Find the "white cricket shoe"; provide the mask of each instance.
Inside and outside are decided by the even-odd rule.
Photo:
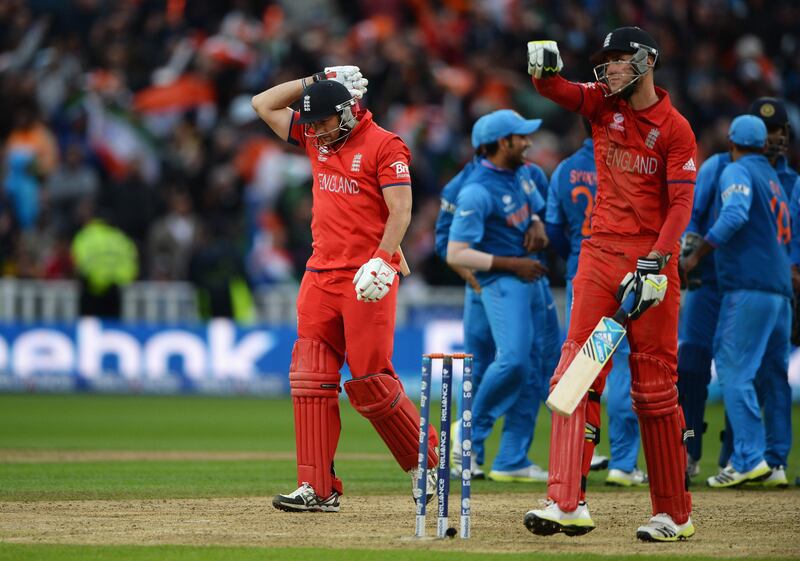
[[[450,456],[450,463],[451,477],[456,478],[460,478],[461,474],[462,452],[460,433],[460,427],[461,423],[458,421],[454,421],[451,425],[450,433],[451,437]]]
[[[325,499],[320,498],[309,484],[304,482],[298,489],[291,493],[286,495],[276,495],[273,499],[272,504],[277,509],[289,512],[338,512],[340,509],[339,496],[338,492],[334,491]]]
[[[788,478],[787,478],[784,466],[772,467],[772,471],[770,475],[764,479],[755,483],[764,487],[773,488],[788,488],[789,484]]]
[[[610,469],[605,482],[606,485],[623,487],[640,486],[648,484],[648,476],[641,469],[635,469],[631,472],[627,472],[617,469]]]
[[[491,470],[489,473],[488,478],[493,481],[504,482],[546,482],[548,479],[548,472],[535,464],[530,465],[530,466],[516,470],[509,471]]]
[[[718,474],[707,479],[707,485],[713,488],[723,488],[734,487],[749,482],[759,482],[771,476],[772,470],[764,459],[761,462],[752,469],[745,473],[741,473],[735,470],[731,464],[720,470]]]
[[[429,504],[435,495],[437,490],[437,472],[436,468],[426,469],[426,504]],[[419,496],[419,480],[420,472],[419,468],[414,468],[407,472],[411,475],[412,483],[412,498],[416,504],[416,502]]]
[[[462,471],[462,451],[460,434],[460,429],[461,425],[460,421],[456,421],[451,424],[450,470],[450,474],[451,478],[460,479]],[[473,458],[471,476],[471,480],[484,480],[486,475],[479,465],[474,463],[474,458]]]
[[[549,536],[562,532],[571,537],[585,534],[591,531],[596,527],[590,515],[586,502],[580,502],[576,510],[569,512],[563,512],[555,501],[549,500],[543,501],[543,508],[529,511],[524,515],[524,523],[527,529],[534,534],[542,536]]]
[[[695,534],[695,528],[690,517],[682,524],[676,524],[671,517],[671,516],[665,513],[659,513],[651,518],[648,524],[639,527],[636,534],[637,538],[643,541],[654,542],[673,542],[686,540]]]
[[[471,471],[471,480],[486,480],[486,474],[480,465],[475,464]],[[460,463],[455,467],[451,467],[450,473],[451,479],[460,479],[461,477],[462,471]]]
[[[601,455],[593,454],[590,464],[590,471],[598,471],[603,470],[607,468],[609,464],[609,458]]]

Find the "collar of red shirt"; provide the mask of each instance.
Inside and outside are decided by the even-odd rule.
[[[655,90],[658,97],[659,101],[647,108],[642,110],[633,110],[637,117],[654,125],[661,126],[670,114],[672,109],[671,99],[667,91],[662,88],[656,86]]]
[[[372,114],[369,110],[361,109],[356,112],[356,118],[358,122],[357,126],[353,129],[350,136],[354,138],[362,133],[366,129],[368,124],[372,121]]]

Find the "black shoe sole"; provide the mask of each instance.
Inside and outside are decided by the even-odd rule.
[[[286,512],[299,513],[308,512],[312,512],[312,510],[304,508],[298,508],[293,505],[289,505],[282,502],[274,498],[272,502],[273,507],[279,510]]]
[[[580,536],[589,533],[595,528],[593,527],[568,525],[562,525],[552,521],[540,518],[534,515],[526,514],[524,518],[524,523],[527,529],[535,535],[546,536],[554,535],[559,533],[563,533],[570,537]]]
[[[316,509],[297,507],[294,505],[284,503],[277,499],[273,499],[272,503],[273,507],[284,512],[299,513],[319,512],[326,513],[338,512],[338,510],[324,510],[320,508],[314,508]]]
[[[426,494],[426,506],[430,504],[436,496],[436,494]],[[412,494],[412,501],[416,506],[417,500]]]
[[[594,466],[590,466],[590,471],[601,471],[607,469],[607,468],[609,464],[609,460],[605,460],[602,462]]]
[[[686,541],[688,538],[684,536],[679,537],[674,540],[660,540],[655,538],[647,532],[641,531],[637,531],[636,536],[640,541],[648,542],[651,543],[664,542],[668,543],[678,541]]]

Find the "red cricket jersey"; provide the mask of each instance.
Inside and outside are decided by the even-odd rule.
[[[598,180],[597,194],[592,215],[592,234],[609,234],[658,237],[653,248],[664,254],[672,253],[690,218],[696,174],[696,140],[689,123],[672,105],[668,93],[657,86],[658,103],[642,110],[635,110],[617,95],[605,97],[606,85],[599,83],[573,83],[557,75],[552,77],[533,81],[539,93],[568,109],[579,113],[591,121]]]
[[[313,174],[312,243],[313,252],[307,264],[307,270],[357,269],[371,258],[381,242],[389,212],[382,193],[382,189],[411,184],[409,171],[410,153],[403,141],[396,135],[380,127],[374,122],[370,111],[362,110],[357,113],[358,124],[336,153],[322,153],[305,137],[303,125],[298,124],[299,112],[293,115],[288,141],[304,148],[310,160]],[[399,252],[392,257],[392,265],[399,271]]]

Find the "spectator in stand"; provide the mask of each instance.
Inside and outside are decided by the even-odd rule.
[[[110,213],[103,211],[95,214],[92,203],[86,202],[81,209],[85,222],[74,238],[71,248],[72,257],[81,286],[80,301],[80,315],[107,318],[119,318],[121,313],[121,289],[135,280],[139,272],[138,254],[136,246],[130,238],[110,222]]]
[[[177,281],[187,279],[190,258],[198,239],[199,224],[198,219],[194,213],[191,199],[187,191],[176,188],[168,194],[168,210],[166,214],[152,225],[147,236],[146,252],[148,277],[153,280]]]
[[[200,316],[205,319],[216,317],[225,317],[232,318],[240,322],[247,322],[253,319],[253,306],[251,293],[245,279],[244,265],[239,256],[241,252],[232,238],[230,225],[223,220],[205,223],[200,231],[200,237],[190,260],[189,267],[189,279],[198,290],[198,300]]]
[[[82,147],[76,143],[71,143],[66,148],[63,162],[49,178],[47,186],[47,194],[55,226],[66,232],[74,232],[76,224],[76,210],[82,200],[95,198],[99,191],[100,180],[97,171],[86,163]]]
[[[251,137],[235,102],[292,76],[309,74],[320,61],[329,66],[356,59],[371,82],[368,103],[378,122],[399,133],[411,150],[416,206],[409,231],[416,238],[406,258],[419,264],[412,281],[447,282],[446,266],[433,257],[433,243],[423,241],[435,221],[432,205],[441,184],[469,159],[468,129],[478,116],[504,106],[544,117],[543,128],[534,141],[535,158],[547,172],[581,144],[570,132],[566,112],[534,95],[511,53],[532,34],[553,36],[563,48],[569,80],[586,81],[593,76],[587,62],[592,46],[603,40],[609,22],[653,29],[664,54],[658,82],[670,90],[674,103],[698,132],[699,164],[709,155],[726,149],[729,119],[745,110],[750,99],[763,95],[784,97],[794,129],[800,131],[800,4],[793,0],[762,2],[559,2],[551,0],[540,2],[317,2],[319,9],[307,10],[304,3],[228,0],[209,2],[26,2],[17,0],[0,8],[0,94],[5,103],[0,119],[0,145],[6,145],[14,123],[31,106],[47,119],[39,124],[54,131],[66,158],[69,144],[83,145],[87,162],[98,162],[99,193],[112,192],[116,210],[137,209],[136,221],[122,222],[141,243],[147,231],[168,209],[138,201],[145,184],[158,193],[158,170],[163,168],[166,182],[187,184],[199,218],[216,220],[221,202],[237,236],[243,235],[243,198],[255,195],[279,215],[288,228],[288,247],[297,271],[306,260],[309,205],[298,193],[308,192],[308,178],[281,182],[281,163],[262,154],[249,179],[228,171]],[[35,225],[42,180],[16,152],[5,152],[2,174],[22,227]],[[145,182],[120,179],[118,173],[132,165],[139,167]],[[790,164],[796,164],[798,144],[794,137],[789,153]],[[242,262],[251,248],[245,243],[235,251]],[[55,208],[53,220],[60,224],[64,219]],[[326,21],[326,26],[309,25],[310,21]]]
[[[29,229],[36,224],[40,210],[41,184],[54,170],[58,161],[58,150],[53,135],[45,124],[37,118],[37,110],[30,102],[15,109],[15,125],[5,143],[4,160],[6,171],[4,181],[4,187],[13,205],[22,230]]]

